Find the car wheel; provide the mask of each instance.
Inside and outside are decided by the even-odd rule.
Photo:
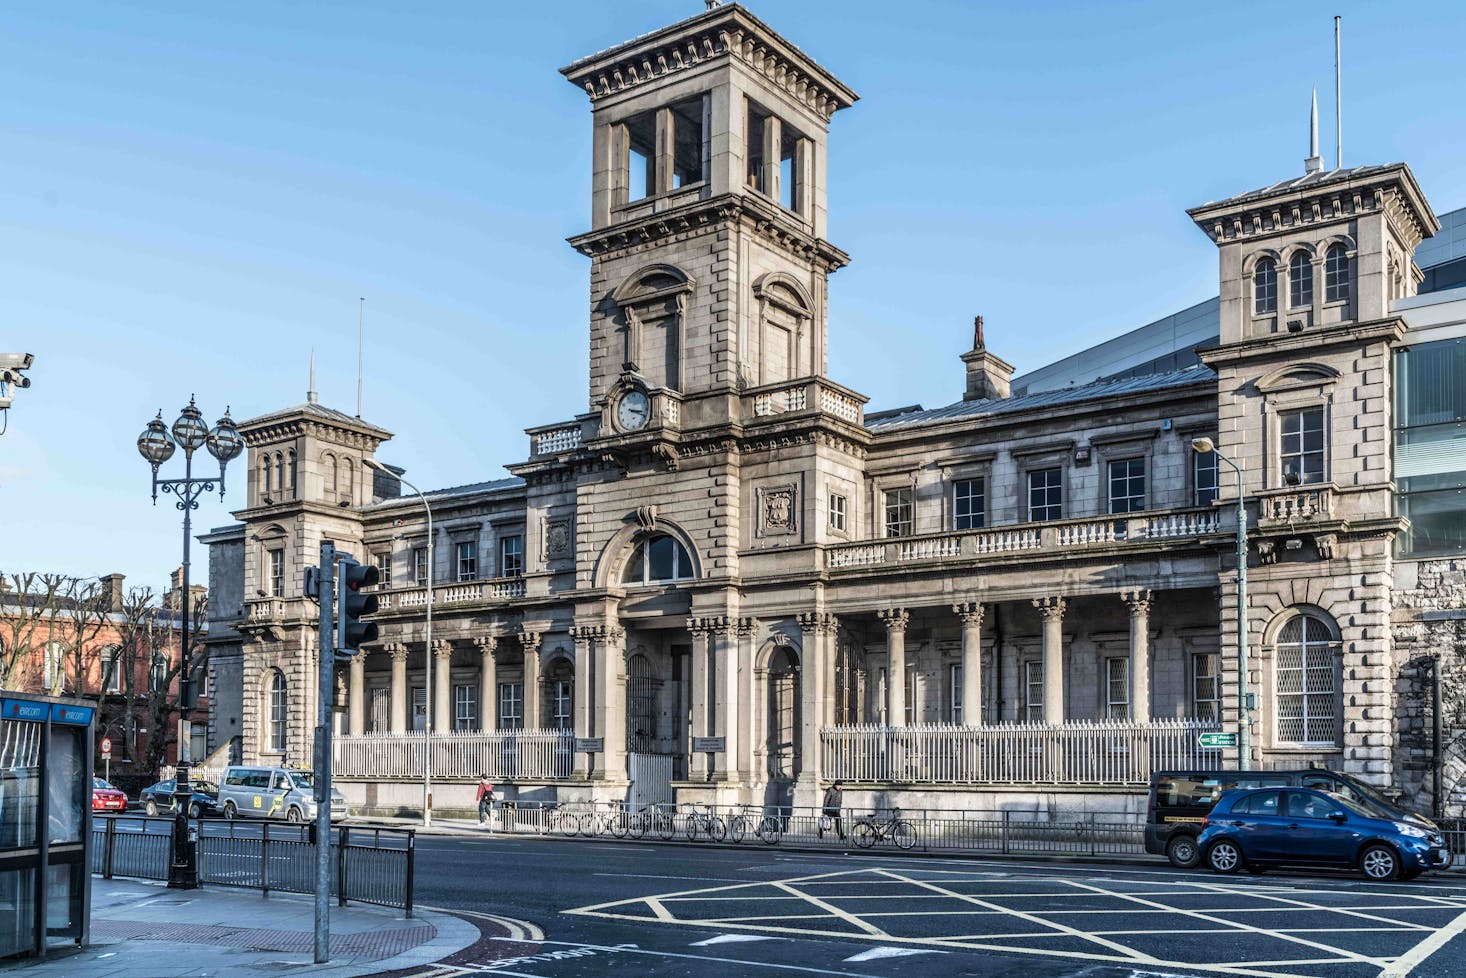
[[[294,823],[299,823],[303,821],[303,814],[298,807],[291,806],[287,812],[287,821]]]
[[[198,819],[201,813],[201,809],[198,802],[191,802],[189,809],[189,818]]]
[[[1166,849],[1167,858],[1173,866],[1183,869],[1193,869],[1201,862],[1201,852],[1194,835],[1184,834],[1173,837],[1168,843]]]
[[[148,817],[156,817],[159,813],[156,801],[151,796],[146,800],[145,807],[145,812]]]
[[[1221,874],[1230,874],[1235,873],[1242,867],[1243,861],[1241,853],[1236,844],[1229,840],[1222,840],[1212,844],[1207,853],[1208,866],[1215,872]]]
[[[233,801],[224,803],[223,810],[223,814],[225,819],[233,820],[238,817],[237,809]]]
[[[1376,844],[1365,847],[1360,856],[1359,867],[1364,876],[1371,881],[1386,882],[1398,879],[1401,872],[1400,859],[1394,850],[1386,845]]]

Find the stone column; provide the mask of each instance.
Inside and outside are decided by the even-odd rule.
[[[1140,723],[1148,723],[1151,719],[1150,652],[1149,641],[1149,614],[1152,592],[1146,589],[1123,592],[1122,597],[1130,611],[1130,720]]]
[[[905,690],[906,668],[905,645],[906,628],[909,622],[909,613],[901,608],[879,610],[878,615],[886,625],[888,638],[887,647],[887,725],[893,727],[905,727]]]
[[[523,653],[523,716],[525,729],[535,730],[541,727],[541,710],[542,700],[540,686],[540,659],[541,633],[522,630],[520,636]]]
[[[366,651],[362,650],[350,659],[347,697],[348,711],[348,733],[354,737],[365,733],[365,692],[364,671]]]
[[[399,643],[390,646],[391,664],[390,693],[389,699],[390,709],[390,730],[394,733],[402,733],[407,731],[407,713],[409,692],[406,674],[408,651],[405,644]]]
[[[961,701],[963,708],[963,724],[969,726],[980,726],[983,722],[981,688],[981,630],[984,618],[984,606],[974,601],[953,604],[953,611],[962,619],[962,640],[961,653],[962,675]]]
[[[450,667],[452,646],[451,642],[444,640],[435,640],[432,648],[434,676],[432,731],[438,733],[452,730],[452,700]]]
[[[1033,605],[1040,610],[1043,618],[1044,708],[1044,723],[1049,724],[1062,724],[1065,717],[1065,686],[1063,668],[1062,627],[1066,602],[1063,597],[1051,596],[1033,599]]]
[[[796,804],[807,805],[814,804],[822,771],[821,733],[823,716],[823,692],[824,660],[827,653],[827,639],[832,629],[832,616],[821,613],[802,613],[797,616],[802,642],[799,673],[800,689],[799,771]]]
[[[724,737],[725,750],[715,756],[714,778],[736,783],[740,782],[740,675],[740,647],[736,640],[737,632],[736,618],[719,617],[717,629],[713,634],[716,645],[714,660],[716,690],[713,735]]]
[[[616,625],[603,625],[598,628],[596,639],[596,693],[599,706],[597,722],[599,736],[604,737],[604,747],[602,777],[611,781],[623,781],[627,778],[626,763],[627,701],[625,675],[625,629]]]
[[[836,725],[837,703],[840,692],[838,686],[838,663],[840,656],[839,629],[838,619],[832,615],[828,615],[828,623],[829,629],[824,649],[824,661],[822,665],[822,725],[827,727]]]
[[[498,639],[492,636],[484,636],[475,640],[474,644],[480,655],[480,673],[479,694],[481,713],[481,730],[487,733],[497,729],[497,687],[496,654]]]
[[[756,667],[756,637],[759,627],[758,621],[751,617],[740,617],[733,623],[737,638],[737,683],[738,687],[737,712],[737,727],[740,733],[737,768],[730,762],[730,778],[737,780],[740,775],[751,778],[756,771],[756,752],[764,734],[757,724],[758,711],[756,705],[758,694]],[[733,750],[733,741],[728,746]]]
[[[690,719],[689,726],[689,779],[693,781],[705,781],[709,779],[708,756],[692,748],[693,738],[702,738],[709,735],[709,699],[710,671],[709,667],[713,646],[711,619],[701,618],[687,618],[687,625],[692,637],[689,684]]]
[[[575,738],[588,738],[594,735],[592,721],[594,715],[592,675],[593,671],[591,650],[593,629],[587,626],[575,626],[570,629],[570,636],[574,644],[575,651],[573,680],[574,684],[573,698],[574,734]],[[576,751],[573,756],[573,777],[584,779],[591,769],[589,755]]]

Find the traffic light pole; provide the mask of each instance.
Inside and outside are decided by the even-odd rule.
[[[333,542],[322,542],[317,577],[320,607],[318,651],[318,723],[315,740],[314,787],[317,806],[315,827],[316,850],[314,961],[319,964],[329,961],[330,854],[331,769],[332,765],[331,724],[335,682],[335,573],[336,555]]]

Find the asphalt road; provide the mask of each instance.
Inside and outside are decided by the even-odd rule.
[[[801,853],[761,847],[726,848],[545,839],[419,837],[416,896],[420,905],[451,910],[483,923],[487,938],[435,970],[421,968],[412,975],[452,978],[490,973],[522,978],[619,975],[652,976],[949,976],[1131,978],[1229,975],[1344,978],[1466,978],[1466,876],[1429,875],[1411,884],[1372,884],[1346,874],[1274,871],[1264,876],[1227,877],[1131,864],[930,859],[878,854]]]

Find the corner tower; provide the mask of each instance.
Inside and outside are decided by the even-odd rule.
[[[731,3],[576,62],[561,72],[592,99],[594,135],[592,228],[570,242],[591,260],[590,407],[603,413],[603,434],[618,430],[614,405],[633,389],[652,395],[651,406],[824,373],[826,361],[826,279],[849,258],[826,240],[826,139],[830,118],[858,96],[741,6]]]

